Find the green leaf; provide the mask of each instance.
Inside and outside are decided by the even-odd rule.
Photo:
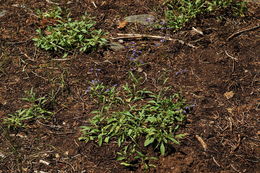
[[[158,158],[156,157],[149,157],[149,160],[158,160]]]
[[[185,134],[179,134],[174,136],[176,137],[174,138],[180,138],[180,139],[185,137],[187,135]]]
[[[168,136],[168,140],[169,139],[176,144],[180,144],[177,140],[172,137]]]
[[[116,160],[121,161],[126,159],[126,157],[122,156],[118,156],[116,159]]]
[[[133,131],[132,129],[129,129],[127,133],[128,136],[132,136],[131,135]]]
[[[89,126],[80,126],[81,129],[85,131],[90,130],[92,128]]]
[[[155,138],[152,137],[151,139],[150,137],[145,140],[144,145],[145,147],[149,145],[154,142]]]
[[[107,136],[104,140],[104,142],[108,143],[110,138],[110,136]]]
[[[165,148],[164,143],[161,143],[160,148],[161,155],[163,155],[164,157],[165,153]]]
[[[99,134],[98,137],[98,145],[101,146],[102,146],[103,138],[103,134]]]
[[[153,123],[157,121],[157,118],[155,117],[148,117],[146,120],[146,122],[150,122]]]
[[[121,162],[120,164],[127,167],[132,166],[132,164],[125,162]]]

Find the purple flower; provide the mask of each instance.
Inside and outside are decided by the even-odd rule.
[[[98,84],[99,82],[99,80],[94,80],[96,79],[92,80],[91,79],[91,84],[94,85]]]
[[[161,39],[160,42],[162,42],[162,43],[166,41],[165,39]]]
[[[186,111],[192,110],[190,109],[196,106],[194,104],[192,105],[187,106],[183,109]]]
[[[146,18],[147,23],[148,22],[150,22],[154,19],[150,18]]]
[[[176,76],[187,72],[189,71],[186,69],[182,70],[181,70],[175,73]]]
[[[159,47],[161,45],[158,43],[153,44],[157,47]]]
[[[101,69],[97,68],[98,69],[90,68],[90,70],[88,71],[92,72],[97,71],[101,71]]]
[[[160,22],[161,25],[165,25],[166,23],[162,21],[163,22]]]
[[[89,93],[91,91],[91,87],[89,86],[85,92],[85,94]]]
[[[135,61],[136,59],[136,57],[131,56],[130,59],[130,61]]]

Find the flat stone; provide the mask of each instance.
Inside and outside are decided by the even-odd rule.
[[[121,44],[116,42],[110,42],[109,46],[111,47],[109,48],[115,51],[118,51],[123,49],[126,47]]]
[[[129,16],[124,18],[124,21],[131,23],[139,23],[145,25],[150,25],[154,23],[155,21],[155,17],[152,15],[146,14],[143,14],[139,15],[135,15]]]

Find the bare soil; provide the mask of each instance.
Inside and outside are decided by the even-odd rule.
[[[249,11],[246,17],[231,17],[228,12],[223,12],[221,19],[218,14],[207,16],[200,16],[178,32],[157,29],[137,24],[128,24],[124,29],[117,29],[118,22],[127,16],[137,14],[152,14],[159,19],[163,15],[161,2],[156,0],[105,0],[96,0],[94,5],[91,0],[56,1],[61,7],[70,10],[73,18],[78,18],[86,12],[96,17],[97,27],[109,32],[109,37],[117,37],[117,33],[133,33],[165,36],[183,40],[185,44],[173,41],[164,41],[153,39],[142,39],[124,40],[125,49],[115,51],[108,48],[103,48],[87,54],[76,52],[65,60],[52,53],[41,50],[35,47],[32,38],[36,36],[35,30],[43,24],[33,15],[36,9],[44,10],[54,6],[50,1],[24,0],[0,0],[0,10],[7,10],[6,14],[0,18],[0,113],[1,119],[7,115],[27,106],[20,98],[24,96],[24,91],[29,90],[33,87],[39,96],[48,96],[53,92],[56,98],[56,103],[51,105],[49,109],[56,113],[51,120],[40,120],[29,122],[29,128],[12,131],[1,125],[0,148],[0,172],[6,173],[27,172],[86,172],[101,173],[143,172],[141,168],[130,170],[120,165],[115,159],[117,149],[115,145],[111,144],[99,147],[94,143],[85,143],[78,140],[81,134],[79,127],[84,124],[91,116],[90,112],[96,108],[89,98],[84,94],[90,80],[97,79],[109,85],[122,84],[128,81],[128,71],[146,78],[144,87],[155,89],[163,79],[169,78],[167,85],[172,87],[183,95],[189,104],[196,104],[193,110],[188,116],[186,126],[180,131],[188,134],[175,149],[172,153],[159,159],[156,163],[158,167],[149,171],[163,173],[202,172],[227,173],[236,172],[255,173],[260,170],[259,159],[260,153],[259,146],[260,142],[259,117],[259,57],[260,53],[259,34],[259,4],[253,3],[249,4]],[[143,51],[138,58],[146,64],[138,67],[129,58],[132,49]],[[192,31],[192,27],[200,29],[205,34],[201,35]],[[193,44],[197,48],[192,48],[186,44]],[[203,141],[208,147],[202,148]],[[133,40],[135,47],[130,48]]]

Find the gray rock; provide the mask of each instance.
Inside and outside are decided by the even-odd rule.
[[[154,23],[155,21],[155,17],[152,15],[146,14],[143,14],[139,15],[135,15],[129,16],[124,18],[125,21],[131,23],[139,23],[145,25],[150,25]]]
[[[109,46],[111,47],[109,48],[115,51],[118,51],[123,49],[126,47],[121,44],[116,42],[110,42]]]

